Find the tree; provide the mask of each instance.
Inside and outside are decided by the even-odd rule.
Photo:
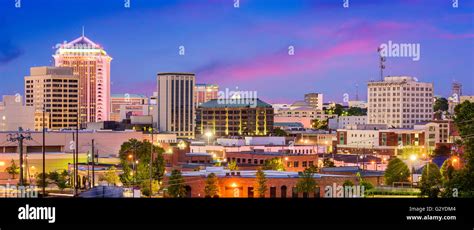
[[[343,187],[350,186],[354,186],[354,183],[353,182],[349,180],[345,180],[343,183]]]
[[[171,172],[171,173],[168,184],[168,192],[170,197],[175,198],[182,198],[186,196],[185,180],[184,179],[180,171],[176,169]]]
[[[297,182],[296,187],[297,192],[308,193],[316,192],[315,191],[318,185],[313,176],[314,174],[314,172],[313,171],[309,169],[305,169],[300,175]]]
[[[232,171],[236,171],[239,170],[238,166],[235,160],[231,161],[228,163],[228,169]]]
[[[287,136],[287,135],[286,131],[282,130],[283,129],[276,127],[278,128],[274,128],[273,131],[274,136]]]
[[[456,106],[454,110],[455,113],[454,118],[455,123],[463,140],[463,146],[464,152],[461,157],[464,164],[460,169],[455,171],[451,180],[446,184],[445,188],[444,197],[468,197],[470,198],[474,197],[474,177],[474,140],[472,137],[474,134],[474,103],[465,100],[464,102]]]
[[[263,167],[263,170],[272,170],[281,171],[285,171],[285,166],[284,168],[283,162],[281,158],[276,157],[274,158],[265,160]]]
[[[265,194],[268,189],[266,183],[267,183],[267,179],[264,172],[260,169],[256,172],[256,177],[257,185],[256,183],[257,192],[259,195],[259,197],[264,198],[265,196]]]
[[[160,182],[163,180],[165,173],[166,165],[165,160],[163,154],[164,149],[159,148],[157,152],[156,152],[157,154],[156,159],[153,160],[153,169],[152,173],[153,175],[153,179],[158,180],[156,181]]]
[[[50,172],[48,177],[52,182],[54,184],[62,191],[66,188],[70,187],[70,183],[69,182],[70,176],[68,172],[69,171],[64,170],[60,172],[57,171],[51,172]]]
[[[445,160],[440,170],[442,176],[443,182],[447,183],[448,182],[453,178],[454,172],[455,170],[451,163],[450,159],[446,159],[448,160]]]
[[[144,180],[141,184],[141,191],[144,196],[150,196],[158,192],[160,188],[159,182],[156,180],[152,180],[152,192],[150,195],[150,181],[148,180]]]
[[[442,145],[438,146],[433,152],[433,155],[436,156],[449,156],[451,152],[451,150],[448,146],[444,145]]]
[[[12,158],[10,166],[5,169],[5,170],[8,174],[12,176],[12,179],[15,179],[15,175],[18,175],[20,171],[20,169],[16,164],[14,160]]]
[[[153,147],[153,153],[157,154],[152,163],[152,177],[156,180],[161,181],[164,176],[165,162],[162,154],[165,150],[157,146],[153,145],[147,140],[141,141],[135,139],[131,139],[122,144],[119,153],[120,164],[124,173],[120,175],[120,179],[124,185],[129,186],[138,181],[150,180],[150,169],[149,165],[150,161],[150,155]],[[136,174],[134,171],[133,167],[135,167]]]
[[[385,182],[387,185],[391,185],[395,182],[408,182],[409,180],[410,175],[410,171],[408,167],[403,161],[398,158],[392,158],[394,159],[390,160],[387,166],[384,177],[385,178]]]
[[[328,121],[327,119],[323,120],[317,119],[312,119],[311,121],[311,125],[313,129],[327,129],[328,127]]]
[[[41,187],[47,187],[49,185],[48,174],[49,173],[45,173],[46,178],[45,179],[45,183],[43,186],[43,173],[38,173],[36,176],[36,186]]]
[[[219,187],[218,180],[217,176],[213,173],[210,173],[207,177],[204,190],[205,197],[219,197]]]
[[[436,98],[435,102],[433,106],[433,110],[434,112],[441,111],[447,111],[449,106],[448,104],[448,100],[446,98],[440,97],[442,98]]]
[[[109,168],[103,176],[103,178],[102,179],[106,181],[109,185],[111,184],[115,186],[117,184],[120,182],[120,179],[118,175],[117,176],[117,171],[116,167],[113,166]]]
[[[338,115],[338,116],[342,116],[341,115],[343,112],[343,106],[340,104],[335,104],[334,111],[334,113]]]
[[[363,116],[367,115],[367,109],[363,109],[358,107],[350,107],[347,111],[348,116]]]
[[[310,166],[305,169],[308,170],[308,171],[313,173],[317,173],[319,170],[317,166],[313,164],[313,165]]]
[[[326,167],[335,167],[335,166],[334,162],[330,159],[329,158],[325,158],[323,161],[323,166]]]
[[[427,196],[431,198],[435,198],[439,196],[441,185],[442,187],[442,177],[439,169],[437,165],[433,163],[427,163],[422,171],[422,175],[420,183],[420,187],[421,195],[423,196]]]

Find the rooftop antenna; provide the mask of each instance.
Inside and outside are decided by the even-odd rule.
[[[356,99],[354,100],[359,101],[359,96],[358,85],[356,82],[356,96],[355,94]]]
[[[381,53],[382,49],[379,47],[377,50],[378,54],[379,52],[380,60],[380,77],[381,79],[379,80],[383,81],[384,80],[383,77],[383,70],[385,69],[385,65],[386,59],[387,58],[383,57]]]

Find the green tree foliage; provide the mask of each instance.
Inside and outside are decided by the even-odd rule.
[[[232,171],[236,171],[239,170],[238,166],[235,160],[229,162],[227,168],[228,166],[228,169]]]
[[[6,172],[13,177],[11,178],[14,179],[15,179],[15,176],[19,174],[20,170],[20,169],[16,164],[14,160],[12,158],[10,166],[5,169],[5,173]]]
[[[212,197],[219,197],[219,187],[218,180],[217,176],[213,173],[210,173],[207,177],[204,190],[205,197],[211,198]]]
[[[391,185],[395,182],[408,182],[409,180],[410,175],[410,171],[408,167],[403,161],[398,158],[394,158],[389,161],[384,177],[385,178],[385,182],[387,185]]]
[[[311,193],[315,192],[315,191],[318,186],[318,185],[313,176],[314,176],[314,172],[310,169],[305,169],[300,175],[297,182],[296,187],[296,188],[298,192],[309,193],[307,194]]]
[[[436,156],[450,156],[451,150],[448,146],[444,145],[442,145],[438,146],[433,152],[433,155]]]
[[[441,111],[447,111],[449,106],[448,105],[448,100],[446,98],[440,97],[442,98],[436,98],[436,100],[433,106],[433,110],[434,112]]]
[[[145,180],[141,183],[140,188],[141,186],[141,191],[144,196],[150,196],[150,182],[149,180]],[[155,194],[159,191],[160,187],[159,182],[156,180],[152,180],[152,191],[151,195]]]
[[[313,165],[310,166],[305,169],[308,170],[308,171],[313,173],[317,173],[319,170],[317,166],[313,164]]]
[[[283,129],[276,127],[278,128],[274,128],[273,131],[273,135],[276,136],[287,136],[287,135],[286,131],[282,130]]]
[[[68,172],[69,171],[64,170],[59,172],[58,171],[50,172],[48,176],[48,177],[52,184],[55,184],[62,192],[65,188],[69,188],[70,186],[69,179],[70,181],[70,176]]]
[[[281,171],[285,171],[285,166],[284,168],[283,162],[281,158],[276,157],[271,159],[265,160],[263,167],[263,170],[272,170]]]
[[[347,111],[348,116],[363,116],[367,115],[367,109],[363,109],[358,107],[350,107]]]
[[[442,176],[440,172],[440,170],[436,164],[432,163],[427,163],[429,164],[426,164],[423,170],[421,179],[420,183],[420,187],[421,195],[423,196],[427,196],[431,198],[435,198],[439,195],[442,184]]]
[[[48,173],[45,174],[46,178],[45,179],[45,184],[43,184],[43,173],[38,173],[36,176],[36,186],[41,187],[47,187],[49,184]]]
[[[109,185],[117,185],[120,181],[120,179],[117,173],[117,171],[116,167],[112,166],[106,171],[102,178],[102,180],[106,181]]]
[[[464,154],[460,156],[463,162],[463,167],[460,169],[455,171],[452,179],[446,184],[444,197],[467,197],[474,198],[474,140],[472,137],[474,134],[474,103],[467,101],[465,101],[455,107],[455,112],[454,121],[459,131],[460,135],[463,139]]]
[[[329,158],[325,158],[323,161],[323,166],[326,167],[335,167],[335,166],[334,162],[330,159]]]
[[[184,179],[180,171],[175,169],[171,173],[168,184],[168,195],[173,198],[182,198],[186,196],[185,180]]]
[[[120,179],[124,185],[128,186],[132,185],[134,181],[138,182],[146,180],[149,180],[150,174],[150,169],[149,165],[150,161],[150,156],[152,148],[152,144],[148,141],[140,141],[136,139],[131,139],[128,141],[123,143],[120,150],[119,154],[120,162],[123,172],[124,173],[120,175]],[[164,175],[165,167],[165,163],[163,155],[164,150],[162,148],[153,145],[153,151],[155,156],[153,160],[152,175],[153,179],[160,181],[163,179]],[[135,166],[137,173],[133,172],[133,166]]]
[[[260,198],[261,196],[261,198],[265,197],[265,194],[268,189],[267,184],[267,179],[264,172],[260,169],[256,172],[256,190]]]
[[[317,119],[312,119],[311,121],[311,125],[313,129],[328,129],[328,121],[327,119],[323,120]]]
[[[440,170],[443,180],[446,183],[450,181],[453,177],[455,169],[453,167],[450,159],[446,159],[448,160],[445,160]]]

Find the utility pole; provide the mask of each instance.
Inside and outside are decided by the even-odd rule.
[[[149,187],[150,191],[149,194],[149,198],[151,198],[152,192],[152,172],[153,164],[152,166],[153,160],[153,153],[154,149],[153,140],[154,129],[153,124],[153,115],[151,115],[151,144],[150,159],[150,163],[149,178],[150,182],[149,180],[150,185]],[[148,105],[148,115],[150,115],[150,105]]]
[[[45,136],[46,132],[45,121],[45,107],[43,103],[42,120],[42,129],[43,134],[42,139],[42,173],[43,189],[42,187],[43,197],[47,196],[46,195],[45,190],[46,185],[46,181],[45,158]]]
[[[95,184],[95,145],[94,147],[95,143],[93,138],[92,140],[92,159],[91,157],[92,161],[92,183],[91,188],[94,188]]]
[[[20,126],[18,132],[19,133],[12,134],[8,134],[7,139],[8,141],[13,142],[17,142],[19,143],[20,171],[20,176],[19,181],[20,179],[20,185],[22,186],[24,185],[23,158],[23,142],[26,138],[26,140],[32,140],[30,132],[24,133],[22,128]]]
[[[74,193],[74,196],[76,196],[76,192],[75,188],[76,184],[76,179],[77,179],[75,175],[76,175],[76,167],[75,169],[76,161],[75,154],[77,150],[77,148],[75,144],[76,140],[75,135],[77,135],[73,132],[72,134],[74,135],[72,137],[74,146],[73,157],[73,167],[72,171],[73,169],[72,178],[72,184],[74,191],[73,189]]]
[[[79,187],[78,178],[78,163],[79,145],[78,146],[79,137],[78,139],[79,133],[79,113],[79,108],[77,111],[76,128],[76,139],[75,143],[76,147],[75,156],[75,183],[75,195],[79,194],[78,193],[78,185]]]

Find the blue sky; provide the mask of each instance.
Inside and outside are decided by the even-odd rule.
[[[64,41],[70,41],[80,36],[83,25],[87,37],[103,46],[113,59],[111,67],[112,93],[150,93],[155,89],[156,73],[173,71],[196,72],[198,83],[212,83],[232,89],[256,90],[261,98],[270,102],[289,102],[302,99],[305,92],[323,92],[327,100],[342,101],[343,94],[347,93],[354,99],[357,83],[361,99],[366,97],[366,81],[379,78],[377,46],[390,40],[399,43],[418,43],[421,48],[421,60],[416,62],[408,58],[388,58],[386,75],[410,75],[435,84],[435,93],[444,96],[449,96],[451,82],[455,80],[462,83],[465,94],[474,94],[474,1],[459,0],[459,8],[452,8],[452,0],[412,0],[388,1],[349,0],[349,8],[342,8],[342,0],[240,0],[240,8],[234,8],[234,0],[130,0],[131,8],[124,8],[124,0],[21,0],[21,8],[15,8],[15,0],[0,0],[0,94],[23,93],[23,77],[28,74],[30,66],[52,65],[53,46]],[[178,48],[182,44],[186,50],[186,55],[178,56]],[[288,56],[288,46],[295,46],[295,55]]]

